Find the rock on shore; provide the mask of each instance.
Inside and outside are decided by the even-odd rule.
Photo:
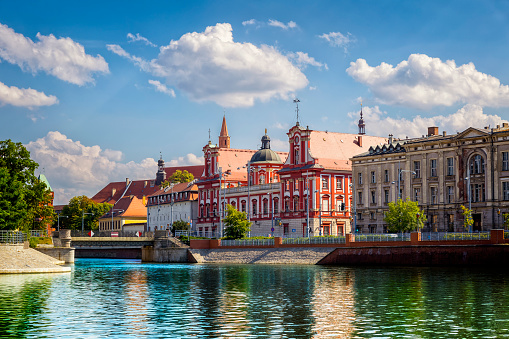
[[[70,272],[72,268],[60,266],[63,262],[30,248],[25,248],[21,245],[0,245],[0,274],[21,273],[45,273]]]

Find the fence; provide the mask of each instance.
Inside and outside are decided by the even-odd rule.
[[[421,241],[441,241],[474,240],[490,240],[490,232],[461,233],[459,232],[422,232],[421,235]]]
[[[99,231],[93,230],[93,237],[145,237],[154,238],[154,232],[122,231]],[[82,232],[81,230],[71,230],[71,237],[90,237],[89,234],[90,230],[86,230]]]
[[[19,231],[4,230],[0,230],[0,243],[3,244],[21,244],[25,241],[27,240],[27,234]]]
[[[403,241],[410,241],[410,233],[406,233],[392,234],[384,233],[382,234],[355,234],[355,242],[378,242]]]
[[[221,246],[270,246],[274,246],[274,238],[270,238],[272,239],[248,239],[226,240],[221,240]]]
[[[30,237],[48,237],[49,235],[47,229],[42,229],[44,230],[31,230],[29,231]]]
[[[346,240],[344,236],[333,237],[335,236],[324,236],[320,237],[314,237],[306,238],[308,237],[290,238],[283,238],[282,241],[283,244],[343,244],[347,241]]]

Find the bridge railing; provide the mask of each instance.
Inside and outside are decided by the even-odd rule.
[[[0,230],[0,244],[21,244],[25,241],[27,240],[27,234],[19,231],[5,230]]]
[[[143,237],[154,238],[154,232],[128,231],[103,231],[93,230],[93,237]],[[82,232],[81,230],[71,230],[71,237],[90,237],[89,232],[91,230],[86,230]]]
[[[490,237],[490,232],[476,232],[472,233],[462,232],[421,232],[421,241],[447,241],[470,240],[490,240],[491,236]]]
[[[49,236],[47,228],[42,230],[31,230],[29,231],[30,237],[47,237]]]
[[[395,234],[387,233],[374,233],[372,234],[355,234],[355,241],[358,242],[375,242],[396,241],[410,241],[410,233],[393,233]]]

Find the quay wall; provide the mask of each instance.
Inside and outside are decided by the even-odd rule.
[[[68,263],[74,263],[75,255],[75,249],[71,247],[37,247],[36,250],[44,254],[63,262]]]

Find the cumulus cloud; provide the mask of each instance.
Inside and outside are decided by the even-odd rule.
[[[142,36],[138,33],[136,33],[136,35],[131,34],[133,33],[128,33],[127,36],[128,40],[129,39],[128,43],[140,41],[144,43],[149,46],[153,47],[157,47],[157,46],[146,38]]]
[[[128,53],[118,45],[108,45],[108,49],[116,54],[129,59],[143,70],[156,76],[165,78],[167,84],[185,92],[191,99],[199,102],[206,101],[212,101],[224,107],[248,107],[254,105],[255,100],[267,101],[273,98],[288,99],[290,94],[307,86],[308,81],[305,75],[274,47],[263,45],[258,47],[250,43],[234,43],[231,24],[225,23],[208,27],[201,33],[194,32],[184,34],[179,40],[173,41],[168,45],[160,47],[160,53],[157,59],[146,61]]]
[[[102,150],[99,145],[85,146],[79,141],[74,141],[57,131],[51,131],[44,137],[28,143],[25,147],[30,151],[32,159],[39,163],[40,167],[45,169],[45,174],[55,192],[56,204],[66,204],[71,197],[78,195],[86,195],[91,197],[111,181],[122,181],[128,178],[134,180],[154,178],[157,171],[157,162],[151,158],[147,158],[138,163],[133,161],[125,163],[121,162],[123,156],[122,152],[108,149]]]
[[[270,19],[268,22],[269,27],[270,26],[277,27],[281,28],[285,30],[292,29],[297,27],[297,25],[294,21],[290,21],[286,24],[277,20]]]
[[[288,123],[283,123],[277,122],[272,126],[276,128],[276,129],[287,130],[288,130],[290,126],[289,125]]]
[[[272,140],[271,138],[271,149],[276,150],[274,151],[288,152],[289,150],[289,144],[288,140],[284,140],[278,139],[273,138]],[[285,160],[283,159],[282,159],[283,161]]]
[[[494,126],[503,122],[508,122],[497,115],[489,115],[484,113],[481,106],[473,104],[467,104],[456,112],[450,115],[438,115],[430,117],[421,117],[419,114],[412,119],[398,118],[396,119],[388,116],[387,112],[381,111],[378,106],[370,107],[363,106],[363,114],[366,125],[366,130],[369,135],[387,136],[392,133],[397,138],[418,137],[427,133],[427,128],[431,126],[438,126],[440,130],[446,131],[450,134],[462,131],[470,127],[484,128],[486,126]],[[347,115],[355,121],[351,123],[356,125],[359,117],[358,112],[352,112]]]
[[[8,104],[14,106],[32,108],[42,106],[50,106],[58,103],[58,99],[52,95],[48,96],[42,92],[40,92],[30,88],[26,89],[20,88],[13,86],[8,86],[1,82],[0,83],[0,104]]]
[[[350,63],[347,73],[357,81],[368,86],[378,101],[385,104],[407,106],[422,109],[428,109],[435,106],[449,106],[459,103],[468,103],[492,107],[509,107],[509,86],[501,84],[497,78],[477,71],[473,63],[457,66],[453,60],[444,61],[421,54],[412,54],[407,61],[403,61],[395,67],[386,63],[382,63],[378,66],[374,67],[369,66],[364,58]]]
[[[308,53],[301,52],[297,52],[295,53],[290,53],[289,52],[288,57],[294,61],[294,62],[299,68],[304,69],[309,65],[314,66],[318,68],[322,68],[322,67],[327,70],[328,70],[328,68],[327,64],[321,63],[317,61],[312,57],[309,56]]]
[[[96,57],[86,54],[83,46],[69,38],[57,38],[51,34],[47,36],[37,33],[38,42],[34,42],[5,25],[0,24],[0,58],[17,65],[24,70],[34,72],[43,71],[64,81],[79,85],[94,82],[93,73],[109,73],[108,65],[102,56],[98,55]]]
[[[155,87],[156,91],[164,93],[172,97],[174,97],[176,96],[174,90],[172,89],[167,88],[167,86],[156,80],[148,80],[149,83]]]
[[[353,37],[349,32],[345,35],[339,32],[331,32],[327,34],[325,33],[318,37],[327,40],[331,46],[336,47],[342,47],[346,53],[350,44],[356,41],[355,37]]]
[[[202,165],[204,164],[204,160],[203,156],[197,156],[194,154],[190,153],[183,157],[178,157],[177,159],[173,159],[166,163],[166,166],[172,166],[170,167],[179,166],[187,166],[198,165]]]

